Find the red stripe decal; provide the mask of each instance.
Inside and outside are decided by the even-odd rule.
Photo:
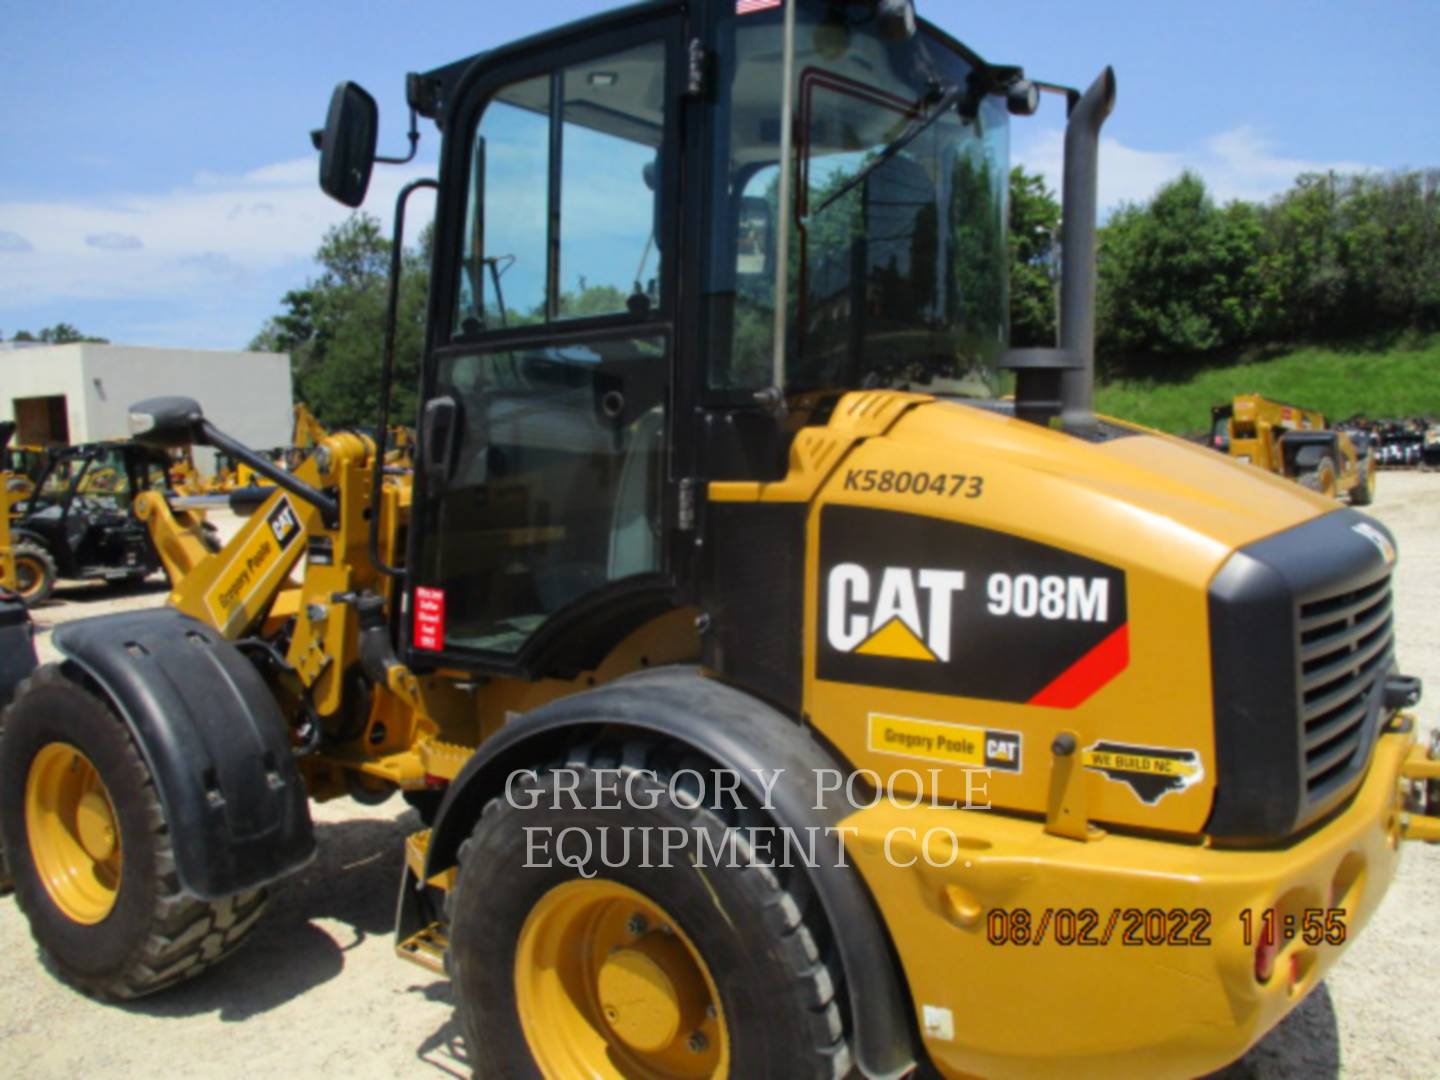
[[[1129,662],[1128,622],[1119,627],[1032,698],[1027,704],[1054,708],[1071,709],[1079,706],[1124,670]]]

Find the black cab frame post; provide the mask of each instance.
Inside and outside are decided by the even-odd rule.
[[[379,506],[383,488],[384,462],[388,444],[388,432],[399,297],[403,263],[405,211],[408,200],[415,191],[425,188],[439,191],[438,181],[422,177],[405,185],[397,196],[393,228],[389,287],[382,358],[379,424],[375,441],[375,458],[372,466],[371,505],[368,542],[370,560],[378,572],[390,577],[401,578],[405,572],[384,562],[379,549]]]

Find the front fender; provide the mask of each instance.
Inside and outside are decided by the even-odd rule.
[[[255,889],[298,869],[314,857],[315,845],[307,797],[292,755],[287,726],[270,689],[252,663],[205,624],[167,608],[91,618],[62,625],[53,632],[52,641],[67,663],[97,684],[130,729],[155,782],[172,837],[180,882],[194,895],[209,901]]]
[[[758,699],[687,667],[638,674],[546,705],[510,725],[481,746],[449,788],[431,834],[425,876],[427,880],[456,864],[459,848],[490,799],[501,795],[511,772],[544,764],[587,732],[600,729],[680,742],[722,769],[731,770],[758,806],[766,795],[758,770],[781,770],[766,807],[775,825],[801,836],[840,836],[835,830],[852,809],[837,792],[821,791],[816,777],[826,770],[850,775],[850,767],[793,720]],[[909,1001],[888,934],[858,870],[842,860],[819,858],[804,864],[831,926],[846,980],[855,1036],[855,1062],[871,1078],[899,1077],[916,1061]]]

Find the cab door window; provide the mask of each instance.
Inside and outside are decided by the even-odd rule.
[[[561,321],[609,316],[648,317],[659,309],[662,253],[658,233],[661,212],[660,153],[667,117],[665,44],[657,40],[507,85],[489,101],[475,130],[453,337],[471,338],[483,333]]]
[[[667,173],[671,42],[656,32],[652,40],[638,40],[502,86],[483,107],[466,156],[471,171],[451,342],[434,355],[428,409],[449,415],[452,449],[442,470],[428,470],[419,521],[415,608],[414,649],[469,654],[502,666],[516,659],[543,626],[569,618],[583,620],[601,595],[658,580],[662,557],[671,336],[663,317],[668,304],[661,195]]]
[[[422,564],[446,597],[445,647],[514,655],[548,618],[603,587],[661,569],[661,505],[664,474],[664,338],[620,336],[560,345],[538,345],[459,355],[445,361],[438,390],[458,403],[464,422],[456,464],[441,497],[431,501],[423,539]]]

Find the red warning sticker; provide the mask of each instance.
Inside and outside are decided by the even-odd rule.
[[[414,597],[413,643],[415,648],[432,651],[440,651],[444,649],[445,627],[445,594],[443,589],[422,587],[416,587]]]

